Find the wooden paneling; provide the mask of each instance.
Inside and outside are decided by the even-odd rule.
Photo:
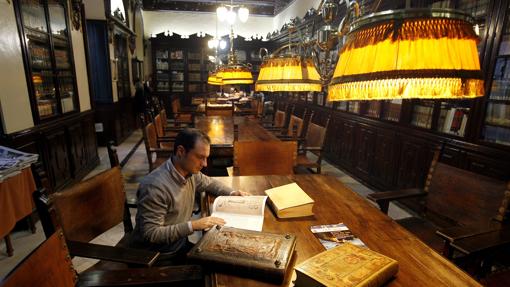
[[[39,125],[31,129],[7,135],[2,140],[0,144],[28,152],[39,154],[39,159],[43,164],[46,173],[53,192],[73,182],[80,180],[98,164],[99,160],[97,150],[96,137],[94,126],[93,112],[89,111],[65,117],[61,120],[45,124]]]
[[[397,164],[396,162],[395,151],[398,150],[399,144],[395,139],[396,133],[389,131],[379,130],[376,137],[375,145],[375,149],[373,161],[372,176],[374,180],[378,182],[382,186],[390,187],[394,185],[394,174],[393,170]]]
[[[356,130],[356,147],[355,151],[356,155],[355,167],[357,171],[362,174],[366,177],[370,176],[372,168],[372,164],[374,161],[374,156],[376,137],[375,129],[369,127],[365,125],[359,124]]]
[[[96,123],[101,123],[103,127],[103,131],[98,133],[98,144],[101,146],[105,146],[107,142],[113,140],[115,145],[119,145],[125,139],[136,129],[136,118],[133,106],[133,98],[130,97],[121,99],[117,102],[112,104],[102,104],[96,103],[95,120]]]
[[[70,161],[72,156],[69,152],[66,138],[66,134],[64,130],[57,130],[49,133],[45,136],[44,141],[46,145],[48,157],[47,165],[47,169],[49,172],[51,182],[56,186],[62,186],[66,184],[71,178],[71,174]]]

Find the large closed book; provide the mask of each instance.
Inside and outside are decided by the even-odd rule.
[[[264,191],[269,198],[269,204],[279,218],[289,218],[307,216],[313,215],[313,207],[314,201],[295,183],[285,185],[266,190]]]
[[[347,287],[374,287],[381,286],[394,276],[398,271],[398,262],[390,258],[368,249],[359,247],[345,242],[344,244],[316,255],[295,266],[296,276],[295,287],[309,287],[324,286]]]
[[[202,238],[190,251],[187,256],[191,262],[202,264],[204,268],[212,270],[241,276],[254,277],[260,280],[267,280],[273,282],[281,283],[285,277],[296,243],[296,236],[287,234],[277,234],[246,230],[227,227],[223,227],[219,229],[212,229],[205,234]]]

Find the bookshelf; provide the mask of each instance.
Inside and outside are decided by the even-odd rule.
[[[39,123],[55,119],[62,115],[77,111],[78,107],[76,79],[72,54],[71,42],[68,33],[68,26],[66,15],[66,7],[61,1],[24,1],[16,1],[16,8],[19,14],[20,31],[24,39],[23,44],[29,94],[34,122]]]
[[[510,27],[508,26],[510,15],[510,7],[507,7],[506,17],[501,39],[496,57],[490,89],[486,102],[486,108],[482,131],[482,137],[484,141],[503,145],[510,146]]]

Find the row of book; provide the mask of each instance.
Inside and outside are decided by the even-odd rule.
[[[489,98],[491,100],[495,100],[510,101],[510,80],[494,80],[492,84],[491,91]]]
[[[506,128],[497,126],[492,126],[486,125],[484,128],[484,137],[486,141],[497,143],[499,144],[510,145],[510,128]]]
[[[508,126],[510,127],[510,105],[503,104],[489,103],[487,107],[486,122],[493,124],[499,125]]]
[[[448,109],[442,109],[439,116],[438,123],[438,131],[446,133],[453,134],[460,136],[464,136],[464,133],[466,128],[468,117],[469,109],[463,108],[452,108]]]
[[[38,160],[38,155],[36,154],[27,153],[23,152],[3,146],[0,146],[0,182],[1,182],[8,178],[19,174],[21,170],[26,168]]]
[[[418,127],[427,128],[431,128],[432,115],[433,111],[433,106],[425,106],[418,105],[414,106],[414,111],[412,120],[411,124]]]

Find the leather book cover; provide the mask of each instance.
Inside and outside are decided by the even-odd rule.
[[[277,234],[253,231],[226,227],[211,229],[202,238],[190,251],[187,256],[190,261],[198,263],[207,269],[242,276],[254,277],[258,279],[266,279],[272,282],[282,282],[289,267],[290,262],[296,243],[296,239],[295,235],[285,234]]]
[[[308,287],[325,286],[350,287],[375,287],[383,285],[398,272],[398,262],[390,258],[368,249],[359,247],[345,242],[344,244],[320,253],[304,261],[295,267],[297,277],[294,286],[299,287],[304,286]]]

